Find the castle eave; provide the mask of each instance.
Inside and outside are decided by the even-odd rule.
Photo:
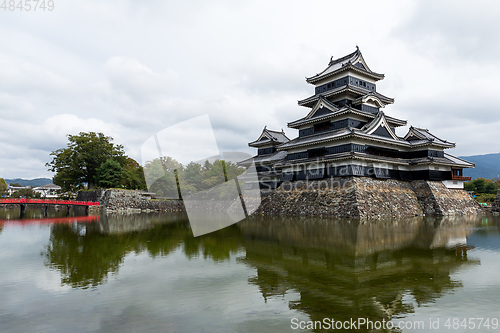
[[[369,72],[355,66],[350,63],[343,65],[337,64],[330,66],[322,72],[315,75],[311,77],[306,78],[306,82],[311,84],[315,84],[320,81],[336,75],[344,71],[349,70],[360,74],[368,76],[372,78],[376,81],[383,80],[386,75],[373,72]]]
[[[317,101],[321,96],[325,98],[331,97],[342,93],[349,92],[358,95],[358,97],[363,97],[367,95],[372,95],[377,97],[380,101],[386,105],[394,103],[394,99],[383,95],[377,92],[373,92],[366,89],[355,86],[354,85],[346,84],[346,85],[333,89],[323,92],[324,93],[314,95],[303,100],[298,101],[298,106],[312,107]]]
[[[302,126],[336,118],[343,115],[351,113],[354,114],[372,119],[376,118],[377,114],[360,110],[348,106],[343,108],[336,112],[331,113],[323,116],[311,118],[308,119],[304,118],[288,123],[286,127],[297,129]],[[401,126],[405,126],[407,123],[407,121],[387,116],[386,115],[387,122],[396,127]]]

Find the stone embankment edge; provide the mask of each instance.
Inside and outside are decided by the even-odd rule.
[[[134,213],[147,212],[157,212],[161,211],[166,212],[180,212],[185,211],[184,205],[181,200],[151,200],[147,197],[143,195],[141,191],[136,191],[112,189],[105,190],[85,191],[78,192],[77,200],[100,202],[100,206],[103,211],[107,213],[118,212]]]
[[[492,205],[492,211],[495,215],[496,214],[500,213],[500,189],[497,191],[497,195],[495,200]]]
[[[403,181],[388,179],[377,179],[362,177],[342,177],[315,181],[303,182],[283,183],[278,189],[270,191],[261,191],[262,202],[253,214],[266,215],[295,216],[323,216],[357,218],[384,218],[418,216],[426,215],[435,216],[466,215],[481,213],[481,209],[478,203],[465,190],[448,189],[439,181]],[[77,200],[88,201],[99,201],[105,212],[149,212],[154,211],[175,212],[184,212],[185,208],[182,200],[151,200],[139,191],[117,190],[116,189],[79,192]]]

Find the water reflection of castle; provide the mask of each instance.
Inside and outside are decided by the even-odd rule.
[[[60,271],[63,283],[76,288],[90,288],[105,283],[110,274],[119,274],[119,269],[128,253],[146,252],[152,257],[165,257],[180,249],[187,258],[202,257],[216,262],[225,261],[235,254],[242,254],[238,261],[256,269],[257,275],[248,282],[256,285],[265,299],[279,297],[289,291],[299,293],[301,297],[288,305],[306,314],[313,320],[332,318],[338,320],[360,317],[378,320],[402,316],[413,311],[414,303],[425,304],[461,286],[460,282],[452,279],[450,274],[464,266],[479,263],[468,258],[466,240],[476,219],[472,218],[434,219],[417,218],[386,222],[380,221],[363,224],[356,220],[340,220],[313,218],[255,218],[194,239],[185,215],[172,216],[154,215],[109,215],[93,224],[71,225],[52,225],[51,230],[51,241],[43,253],[46,265]]]
[[[464,241],[469,233],[473,222],[464,218],[460,225],[451,225],[445,220],[430,221],[419,218],[398,221],[397,225],[382,222],[360,225],[356,220],[349,223],[318,219],[277,219],[247,221],[239,224],[245,238],[246,257],[244,262],[257,269],[258,275],[249,281],[258,286],[265,298],[279,297],[288,291],[300,292],[300,299],[290,306],[306,313],[314,320],[333,317],[337,320],[348,320],[352,318],[370,318],[374,320],[390,319],[395,316],[413,312],[413,300],[418,304],[427,303],[460,286],[460,282],[451,279],[450,274],[461,266],[479,263],[467,257],[467,246]]]

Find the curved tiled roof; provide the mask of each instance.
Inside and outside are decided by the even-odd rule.
[[[346,92],[351,92],[357,94],[360,98],[370,94],[377,97],[381,102],[385,103],[385,105],[394,103],[394,99],[383,95],[377,92],[373,92],[366,89],[355,86],[350,84],[346,84],[346,85],[333,89],[323,92],[324,93],[314,95],[302,100],[299,100],[298,103],[301,106],[309,106],[317,101],[321,97],[325,97],[325,98],[329,97]]]
[[[428,129],[424,129],[411,126],[408,132],[405,136],[404,139],[412,143],[415,141],[415,144],[421,142],[433,142],[433,143],[447,146],[454,147],[455,145],[454,143],[443,140],[439,138],[431,133],[430,133]],[[411,138],[415,138],[416,139],[411,139]]]
[[[346,69],[349,69],[363,73],[373,77],[374,79],[379,80],[384,78],[383,74],[376,73],[370,70],[363,58],[361,52],[357,46],[356,51],[343,57],[333,60],[333,56],[331,59],[326,69],[319,73],[313,76],[306,78],[307,83],[313,83]],[[358,63],[362,63],[362,67],[354,66]]]
[[[322,121],[337,117],[344,114],[348,113],[352,113],[372,119],[376,118],[377,114],[370,112],[364,111],[357,109],[355,109],[349,106],[346,106],[335,112],[318,117],[313,118],[309,118],[305,117],[289,123],[286,125],[291,128],[296,128],[303,125]],[[408,123],[404,120],[403,120],[387,116],[385,116],[388,122],[395,126],[404,126]]]
[[[285,134],[283,130],[280,132],[267,129],[267,125],[261,134],[258,139],[248,144],[249,146],[254,147],[260,146],[262,145],[271,143],[280,144],[288,142],[290,140]]]

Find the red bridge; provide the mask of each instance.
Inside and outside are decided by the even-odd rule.
[[[0,204],[19,204],[21,209],[21,217],[24,216],[27,205],[43,205],[45,208],[45,213],[47,213],[48,206],[53,205],[62,205],[67,206],[68,214],[71,206],[81,206],[85,208],[87,214],[89,206],[98,206],[101,204],[98,202],[85,201],[63,200],[59,200],[37,199],[31,199],[21,198],[19,199],[0,199]]]

